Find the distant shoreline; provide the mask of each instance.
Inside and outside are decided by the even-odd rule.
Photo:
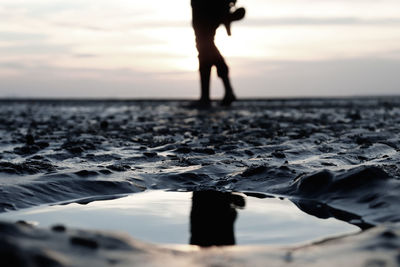
[[[189,99],[191,98],[88,98],[75,98],[71,97],[65,98],[50,98],[40,97],[36,98],[32,97],[25,98],[13,97],[6,97],[0,98],[0,103],[5,102],[182,102],[195,101],[195,98]],[[302,101],[345,100],[372,100],[383,99],[381,100],[389,99],[391,100],[396,99],[400,100],[400,94],[396,95],[365,95],[343,96],[307,96],[303,97],[299,96],[287,97],[262,97],[258,98],[254,97],[248,98],[239,98],[237,102],[270,102],[281,101],[285,102],[294,101]],[[218,101],[218,99],[214,99],[211,101]]]

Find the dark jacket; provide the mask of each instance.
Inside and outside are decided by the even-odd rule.
[[[229,13],[230,3],[235,2],[234,0],[191,0],[192,11],[193,25],[205,24],[209,24],[219,26],[224,20]]]

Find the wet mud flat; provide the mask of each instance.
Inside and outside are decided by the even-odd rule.
[[[121,194],[157,189],[188,192],[210,190],[229,192],[242,192],[262,199],[271,195],[287,198],[303,211],[319,218],[335,218],[357,226],[364,231],[357,234],[307,246],[277,250],[257,247],[252,249],[238,247],[194,252],[161,248],[129,239],[122,247],[115,245],[115,251],[110,252],[110,245],[101,245],[104,237],[124,242],[110,233],[83,231],[90,241],[81,241],[82,249],[92,244],[90,240],[97,244],[92,250],[104,251],[103,255],[85,260],[108,265],[108,253],[121,253],[121,259],[115,262],[122,265],[145,259],[145,263],[156,265],[156,257],[139,256],[151,253],[174,260],[195,265],[206,265],[194,259],[205,252],[214,255],[215,263],[240,265],[245,261],[260,265],[269,258],[274,265],[291,262],[309,266],[317,263],[344,262],[355,261],[355,266],[395,266],[399,264],[400,176],[400,98],[297,99],[248,101],[239,101],[230,108],[214,107],[208,110],[189,109],[187,101],[0,101],[0,211],[5,212],[63,201],[88,203],[93,201],[116,198]],[[16,256],[26,255],[26,262],[33,262],[36,256],[68,267],[68,259],[76,265],[81,262],[71,239],[76,230],[64,229],[62,239],[55,230],[38,228],[23,224],[3,223],[0,229],[2,254],[14,251]],[[319,253],[306,256],[310,249]],[[352,255],[363,255],[356,262]],[[224,257],[232,258],[232,262],[223,262]],[[53,242],[59,244],[48,252]],[[139,251],[136,257],[131,255],[135,250]],[[43,240],[34,236],[43,234]],[[175,253],[184,255],[175,259]],[[342,252],[343,258],[335,255]]]

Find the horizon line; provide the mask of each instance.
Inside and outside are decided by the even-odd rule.
[[[194,98],[178,98],[156,97],[84,97],[0,97],[0,102],[51,102],[51,101],[58,102],[63,102],[61,101],[70,102],[181,102],[194,101],[198,99]],[[325,100],[332,99],[330,100],[357,99],[381,99],[400,98],[400,94],[378,94],[374,95],[370,94],[368,95],[359,95],[337,96],[281,96],[259,97],[246,97],[238,98],[236,102],[244,102],[249,101],[253,102],[260,101],[272,101],[309,100]],[[212,99],[211,102],[218,102],[220,99]]]

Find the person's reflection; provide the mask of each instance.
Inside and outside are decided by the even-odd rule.
[[[211,246],[234,245],[235,243],[234,228],[234,222],[237,216],[236,208],[243,208],[245,205],[245,201],[243,197],[239,195],[226,192],[208,191],[200,191],[196,192],[193,192],[192,203],[192,207],[190,216],[191,226],[190,230],[191,232],[190,244],[202,246]]]

